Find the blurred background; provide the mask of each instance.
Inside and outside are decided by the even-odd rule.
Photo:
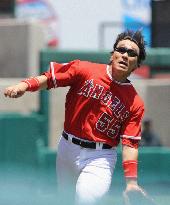
[[[45,204],[57,204],[56,188],[57,180],[55,176],[55,161],[58,141],[63,128],[65,96],[68,88],[56,89],[49,92],[45,91],[37,93],[27,94],[21,98],[12,100],[4,97],[3,92],[5,87],[18,82],[22,79],[30,76],[34,76],[48,69],[50,61],[67,62],[74,59],[87,60],[102,63],[107,63],[117,34],[127,29],[141,29],[147,43],[147,59],[130,77],[135,87],[144,101],[146,110],[142,128],[142,138],[139,159],[139,179],[141,183],[160,205],[168,204],[170,192],[170,56],[170,1],[166,0],[88,0],[84,1],[74,0],[0,0],[0,126],[0,201],[3,205],[14,204],[34,205]],[[118,154],[119,158],[113,179],[113,184],[110,195],[106,200],[106,204],[123,204],[121,194],[124,187],[124,182],[121,164],[121,151],[118,147]]]

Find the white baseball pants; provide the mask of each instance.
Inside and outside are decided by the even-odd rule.
[[[117,159],[117,155],[116,148],[108,149],[94,149],[82,148],[81,146],[73,144],[70,139],[66,140],[61,135],[61,138],[58,146],[56,172],[57,170],[57,175],[59,194],[61,202],[67,204],[72,204],[73,199],[72,196],[74,196],[75,201],[76,205],[82,205],[86,204],[90,205],[93,204],[108,193],[111,183],[113,172]]]

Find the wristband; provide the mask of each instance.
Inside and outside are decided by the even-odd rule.
[[[21,82],[25,82],[28,86],[27,91],[31,91],[32,92],[36,91],[40,88],[40,84],[38,79],[35,77],[33,78],[29,78],[21,81]]]
[[[137,166],[138,164],[136,160],[128,160],[123,162],[123,166],[125,178],[137,178]]]

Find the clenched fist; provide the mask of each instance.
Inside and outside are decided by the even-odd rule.
[[[28,87],[28,85],[24,82],[20,82],[20,83],[6,88],[4,92],[4,94],[6,97],[15,98],[21,97],[26,91]]]

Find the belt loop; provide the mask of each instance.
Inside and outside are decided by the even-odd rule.
[[[67,134],[68,136],[68,141],[72,143],[73,136],[71,134]]]
[[[103,147],[103,143],[97,142],[96,143],[96,150],[102,150]]]

